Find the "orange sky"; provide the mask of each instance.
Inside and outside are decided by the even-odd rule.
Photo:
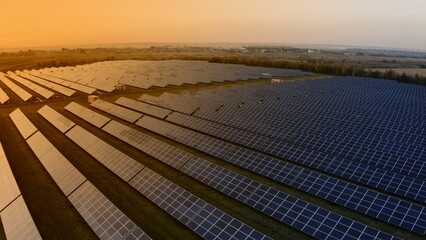
[[[426,49],[426,32],[423,28],[426,24],[426,1],[420,0],[401,1],[397,0],[360,0],[356,1],[336,0],[219,0],[212,1],[192,0],[79,0],[70,1],[58,0],[41,0],[37,1],[21,0],[0,0],[0,48],[19,47],[138,42],[198,42],[299,43],[338,44]]]

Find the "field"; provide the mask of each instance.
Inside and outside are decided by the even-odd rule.
[[[367,50],[350,50],[316,50],[312,52],[308,49],[303,49],[280,47],[273,48],[258,46],[260,47],[249,47],[245,50],[237,49],[225,49],[210,47],[162,47],[140,48],[100,48],[49,50],[33,50],[14,52],[4,52],[0,53],[0,71],[6,72],[11,71],[28,69],[28,70],[48,67],[71,66],[109,60],[128,60],[132,59],[141,60],[165,60],[169,59],[192,60],[208,60],[214,58],[225,58],[259,60],[275,62],[283,61],[297,63],[304,63],[341,64],[368,68],[419,68],[426,65],[426,60],[425,56],[418,56],[417,53],[409,53],[397,52],[393,53],[385,52],[378,52]]]
[[[276,160],[281,163],[302,167],[304,171],[316,173],[371,191],[425,208],[424,202],[411,196],[401,196],[394,192],[362,182],[294,160],[292,156],[287,158],[261,148],[247,139],[228,136],[226,131],[213,131],[185,121],[179,123],[144,112],[142,119],[150,119],[157,123],[170,124],[203,137],[184,140],[172,131],[165,133],[154,124],[150,126],[131,123],[109,112],[91,106],[87,101],[87,94],[80,92],[69,98],[56,92],[54,97],[48,100],[30,90],[37,97],[25,102],[11,91],[7,91],[11,101],[0,106],[0,139],[19,187],[40,234],[46,239],[98,239],[94,232],[64,194],[22,137],[8,115],[18,107],[37,128],[65,157],[79,171],[132,221],[154,239],[201,239],[199,235],[130,185],[43,118],[37,111],[47,105],[100,139],[162,176],[233,217],[274,239],[311,239],[314,235],[299,230],[273,216],[268,209],[255,208],[247,202],[238,201],[235,196],[196,177],[174,167],[165,160],[148,151],[143,151],[113,136],[106,131],[94,126],[84,119],[64,109],[70,102],[74,102],[139,132],[192,155],[240,176],[256,181],[263,186],[273,188],[282,194],[286,194],[361,224],[404,239],[424,239],[423,235],[375,218],[358,209],[354,210],[296,186],[270,177],[275,170],[270,168],[271,174],[265,174],[225,160],[219,153],[226,146],[230,144]],[[389,107],[401,112],[407,109],[386,103],[365,116],[358,112],[356,117],[338,119],[329,125],[319,120],[328,119],[330,112],[340,110],[337,102],[324,105],[335,107],[331,110],[320,106],[328,94],[345,99],[344,91],[351,91],[360,85],[364,86],[368,96],[360,98],[363,104],[376,97],[375,92],[385,87],[390,88],[403,86],[405,90],[416,88],[418,93],[424,91],[423,86],[405,85],[391,81],[361,79],[333,78],[329,76],[312,74],[308,76],[273,77],[284,81],[273,86],[270,79],[257,79],[175,85],[168,85],[164,87],[151,86],[145,89],[128,85],[125,91],[97,91],[103,101],[113,103],[122,97],[145,102],[151,106],[158,105],[176,114],[183,113],[190,119],[216,115],[218,119],[204,119],[235,131],[236,136],[248,131],[243,122],[250,122],[250,117],[245,118],[238,127],[238,122],[217,123],[233,114],[226,113],[242,112],[251,107],[260,111],[276,101],[283,101],[284,110],[295,107],[289,114],[274,118],[274,111],[256,117],[270,123],[271,129],[299,127],[299,123],[291,126],[292,114],[301,114],[309,105],[317,110],[302,116],[305,121],[311,117],[319,121],[304,127],[314,129],[305,136],[320,135],[322,129],[344,132],[347,125],[363,123],[364,118],[373,121],[373,113]],[[206,105],[197,105],[204,97],[219,95]],[[306,147],[318,156],[325,154],[322,150]],[[397,103],[402,106],[409,105],[410,97]],[[287,136],[292,141],[302,136],[295,133]],[[332,81],[338,84],[335,90],[327,87]],[[0,229],[0,239],[6,239],[4,232]],[[363,111],[363,107],[358,109],[354,104],[353,111]],[[226,97],[230,97],[230,104],[226,105]],[[286,119],[290,121],[288,125],[281,123]],[[325,117],[318,117],[317,113],[324,113]],[[1,89],[8,89],[4,84],[0,84]],[[354,84],[352,89],[345,84]],[[306,99],[306,105],[299,99]],[[296,145],[312,144],[304,142]],[[262,201],[272,201],[272,197]],[[412,142],[417,146],[423,143]],[[365,108],[375,105],[370,103]],[[410,107],[417,108],[416,103]],[[269,135],[268,140],[275,139]],[[215,141],[221,144],[216,146]]]
[[[399,74],[406,73],[406,74],[415,75],[417,74],[421,76],[426,76],[426,69],[420,68],[392,68],[392,70]],[[373,70],[378,70],[382,72],[384,72],[389,69],[375,69]]]

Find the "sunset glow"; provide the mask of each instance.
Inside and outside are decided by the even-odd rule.
[[[203,42],[278,43],[335,44],[426,49],[426,34],[423,30],[426,19],[426,2],[417,0],[408,1],[404,4],[397,0],[350,1],[327,0],[323,1],[305,0],[301,1],[291,0],[286,1],[274,0],[260,1],[226,0],[208,1],[182,0],[177,1],[131,0],[124,1],[114,0],[85,0],[65,1],[43,0],[39,1],[17,0],[5,0],[0,3],[2,10],[0,17],[0,48],[114,43],[137,42]]]

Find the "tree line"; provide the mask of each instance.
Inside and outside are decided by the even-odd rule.
[[[376,70],[366,69],[362,67],[336,63],[324,63],[302,62],[291,62],[285,61],[267,60],[256,58],[230,57],[219,57],[215,56],[208,59],[209,62],[217,63],[240,64],[251,66],[257,66],[279,68],[293,69],[311,72],[321,74],[340,76],[348,76],[367,77],[391,80],[395,80],[399,82],[426,85],[426,77],[420,76],[417,74],[413,75],[405,73],[398,73],[392,69],[388,69],[382,72]]]

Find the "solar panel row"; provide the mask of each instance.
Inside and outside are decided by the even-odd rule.
[[[176,147],[170,145],[162,141],[141,133],[137,130],[131,128],[125,125],[115,121],[112,121],[102,128],[104,131],[124,141],[138,149],[148,154],[157,159],[160,159],[167,164],[176,168],[179,168],[190,159],[193,155]]]
[[[346,130],[341,128],[337,129],[330,128],[337,126],[350,127],[352,133],[345,135],[351,137],[355,135],[354,131],[360,130],[365,131],[374,131],[367,126],[381,126],[388,118],[375,119],[368,114],[343,112],[344,116],[350,116],[342,119],[342,111],[330,111],[331,106],[340,99],[334,99],[330,102],[327,95],[322,92],[316,94],[310,85],[315,81],[306,81],[310,84],[305,84],[296,82],[285,84],[281,86],[251,88],[249,87],[243,88],[236,92],[222,90],[215,94],[207,93],[193,94],[191,99],[184,96],[178,96],[172,101],[167,97],[160,96],[157,101],[168,108],[180,109],[181,105],[194,106],[202,106],[194,115],[235,126],[239,128],[243,127],[251,131],[259,131],[272,137],[286,137],[288,141],[295,141],[299,138],[305,139],[316,133],[321,129],[321,134],[329,133],[334,139]],[[351,147],[347,146],[334,147],[335,143],[331,144],[323,144],[322,140],[313,141],[310,147],[328,147],[323,149],[329,151],[333,148],[334,154],[350,154]],[[392,128],[385,129],[389,132],[393,131],[392,137],[401,135],[410,137],[409,145],[420,138],[413,139],[413,133],[394,132],[410,124],[396,126],[393,121]],[[422,150],[403,147],[407,151],[398,151],[392,154],[418,159]],[[224,105],[218,112],[216,108],[205,109],[202,105],[207,102],[220,102]],[[299,91],[294,95],[286,92],[293,90],[290,84],[295,85],[302,85],[308,91]],[[324,84],[330,84],[329,88],[336,88],[336,79],[330,80],[325,79],[318,81]],[[294,135],[289,127],[297,129],[311,129]],[[376,152],[374,156],[370,153],[364,154],[363,159],[378,157],[380,153]],[[347,125],[347,120],[353,126],[362,122],[366,125],[354,128]],[[402,158],[397,160],[408,165],[412,162]],[[348,79],[343,83],[348,84],[357,80]],[[322,106],[318,103],[324,99],[328,102]],[[343,99],[344,107],[351,103],[347,100]],[[419,168],[407,166],[408,171]],[[382,99],[374,99],[377,103],[368,105],[376,105]],[[368,118],[367,121],[360,121],[360,118]],[[383,153],[381,158],[386,158],[387,154]],[[356,102],[360,105],[359,101],[364,98],[358,98]],[[238,107],[241,102],[245,102],[242,107]],[[375,130],[375,133],[383,133],[383,130],[379,131]],[[413,107],[404,105],[404,109]],[[312,121],[304,125],[303,121]],[[423,122],[416,122],[422,127]],[[259,88],[265,91],[255,91]],[[340,89],[347,86],[338,86]],[[312,101],[312,110],[309,106]],[[342,153],[337,151],[345,149]],[[182,104],[174,104],[176,101]],[[376,138],[379,136],[370,134]],[[387,161],[382,160],[381,164]],[[285,108],[280,106],[285,104]],[[395,165],[390,165],[391,169]],[[315,87],[319,88],[318,83]],[[348,93],[347,89],[344,94]]]
[[[0,219],[7,239],[28,239],[32,240],[41,239],[40,235],[22,196],[3,149],[3,148],[0,142]]]
[[[266,137],[242,130],[217,123],[210,121],[198,118],[177,112],[173,112],[172,114],[168,115],[166,120],[189,128],[205,133],[239,144],[252,148],[258,149],[267,139]]]
[[[366,188],[310,171],[258,153],[235,146],[229,147],[228,142],[227,145],[229,150],[225,155],[219,151],[215,150],[215,142],[219,141],[199,133],[190,131],[156,119],[144,116],[137,124],[153,131],[164,135],[195,148],[232,163],[296,188],[300,189],[338,204],[407,229],[424,234],[426,231],[426,222],[422,219],[426,219],[426,209],[422,206],[410,203],[406,201],[370,190]],[[201,146],[211,146],[212,151],[207,151]],[[325,183],[319,186],[318,182]]]
[[[80,187],[70,194],[69,198],[70,202],[74,205],[80,214],[88,223],[100,239],[151,239],[148,235],[143,232],[138,226],[125,215],[110,201],[92,184],[88,181],[85,181]]]
[[[87,152],[104,165],[106,166],[113,172],[122,179],[127,182],[137,174],[144,166],[138,162],[124,154],[120,151],[101,140],[97,137],[79,126],[75,126],[74,128],[69,131],[66,135],[68,137]],[[45,119],[49,120],[48,118]]]
[[[359,187],[351,184],[340,181],[306,170],[304,174],[298,176],[294,175],[287,179],[283,175],[289,167],[294,170],[295,166],[284,163],[254,152],[240,148],[232,150],[224,159],[240,166],[247,167],[251,170],[255,169],[257,173],[267,176],[284,183],[289,184],[300,189],[308,190],[315,195],[328,199],[350,208],[384,220],[400,226],[405,224],[404,228],[410,229],[423,234],[425,230],[422,226],[426,226],[422,220],[416,224],[419,219],[426,218],[422,212],[424,210],[413,204],[413,213],[409,213],[405,221],[392,215],[403,213],[407,214],[410,208],[406,206],[412,205],[406,202],[396,208],[394,204],[401,201],[382,194],[378,197],[376,196],[377,192],[365,191],[365,189],[359,189],[357,198],[353,195]],[[257,147],[255,145],[245,142],[249,133],[223,125],[175,112],[167,116],[167,120],[232,141],[250,147]],[[324,178],[319,182],[327,183],[327,187],[323,188],[315,183],[320,178]],[[314,175],[313,180],[307,181],[302,185],[297,181],[305,181],[309,175]],[[382,207],[387,200],[391,199],[392,204],[388,207]],[[302,168],[297,167],[296,174],[302,173]],[[333,194],[329,191],[327,191],[335,188],[340,188]],[[170,133],[172,131],[162,126],[161,129]],[[379,201],[376,204],[372,199]],[[157,125],[157,123],[153,123],[152,126]],[[280,172],[280,174],[272,173],[274,172]],[[249,162],[255,166],[250,166]],[[261,135],[257,139],[261,139]],[[340,191],[348,191],[343,193]]]
[[[37,131],[37,128],[33,125],[31,121],[28,120],[28,118],[26,118],[24,113],[18,108],[11,113],[10,112],[9,116],[12,120],[24,139],[27,139]]]
[[[26,102],[27,101],[31,98],[32,98],[32,95],[14,83],[9,79],[7,78],[2,75],[0,75],[0,81],[2,82],[15,93],[24,101]]]
[[[258,183],[219,166],[199,158],[192,158],[189,162],[182,167],[182,171],[208,185],[213,187],[230,196],[254,208],[318,239],[389,239],[394,238],[389,235],[333,213],[279,191],[266,185]]]
[[[249,129],[271,137],[285,140],[297,144],[309,144],[309,147],[315,149],[345,157],[351,157],[355,160],[387,168],[397,171],[403,171],[416,177],[422,168],[423,161],[419,161],[423,148],[415,147],[411,138],[398,145],[402,151],[393,146],[402,139],[394,139],[395,136],[416,136],[416,132],[400,132],[400,128],[410,124],[389,127],[383,123],[387,118],[376,118],[368,114],[358,115],[352,114],[342,107],[337,111],[330,111],[330,105],[339,100],[333,97],[333,102],[330,102],[327,95],[306,94],[309,90],[304,93],[309,97],[295,95],[295,100],[283,97],[272,105],[271,100],[266,95],[263,104],[255,104],[253,100],[245,105],[235,115],[230,112],[235,111],[239,102],[238,96],[227,102],[225,107],[216,112],[212,109],[203,111],[197,111],[195,115],[235,126],[241,128]],[[342,102],[346,105],[351,105],[349,100],[343,98]],[[321,98],[325,98],[327,105],[321,106]],[[285,88],[275,87],[286,92],[290,91],[286,85]],[[361,105],[359,96],[355,96],[357,104]],[[410,119],[404,119],[408,122],[419,117],[417,115]],[[249,97],[252,92],[242,90]],[[323,83],[332,88],[336,88],[330,83]],[[311,109],[309,101],[311,102],[315,109]],[[353,116],[347,119],[343,116]],[[220,99],[224,98],[220,92]],[[270,114],[263,114],[266,110]],[[367,117],[366,121],[359,121]],[[384,141],[385,137],[391,139]],[[393,161],[388,161],[391,156]],[[285,108],[279,107],[285,104]],[[351,148],[357,151],[351,152]],[[344,81],[349,84],[350,80]],[[416,127],[417,131],[422,129]],[[376,135],[384,133],[387,135]],[[348,145],[350,138],[352,142]],[[408,105],[402,108],[407,109]],[[378,105],[377,103],[368,105]],[[422,122],[417,123],[422,126]],[[374,150],[369,148],[374,146]],[[384,100],[376,100],[379,102]],[[347,133],[349,129],[351,133]]]
[[[193,200],[203,205],[204,209],[200,209],[201,212],[190,212],[186,211],[182,212],[183,206],[188,206],[188,202],[184,201],[180,198],[176,199],[173,206],[179,204],[171,213],[169,207],[160,206],[177,219],[192,229],[201,236],[208,236],[209,239],[217,239],[216,230],[221,228],[219,226],[223,221],[218,222],[221,218],[225,218],[230,221],[226,230],[218,235],[233,237],[234,235],[250,239],[268,239],[266,236],[226,214],[195,196],[172,183],[167,185],[175,190],[179,193],[184,195]],[[118,176],[141,192],[152,200],[153,194],[149,195],[143,189],[139,182],[134,179],[143,179],[143,171],[150,171],[141,164],[118,150],[79,126],[75,126],[65,135],[72,140]],[[48,114],[45,118],[51,123],[56,120]],[[157,153],[167,156],[163,151],[159,152],[155,149],[153,155]],[[208,217],[204,215],[208,210],[212,211]],[[159,176],[157,180],[163,181],[165,178]],[[217,221],[212,221],[211,217],[218,217]],[[192,218],[197,219],[189,223]],[[175,196],[167,196],[172,199]],[[177,214],[177,210],[183,215]],[[209,227],[205,226],[208,222]],[[114,122],[113,120],[107,126]],[[155,200],[154,203],[158,204]]]
[[[186,114],[191,115],[195,112],[200,108],[200,106],[194,102],[193,104],[183,104],[182,102],[186,100],[179,100],[180,98],[175,94],[163,93],[161,96],[161,100],[157,97],[149,95],[143,95],[138,98],[139,101],[145,102],[151,104],[160,106],[166,108],[172,109],[176,111],[182,112]]]
[[[349,83],[348,79],[335,78],[323,80],[285,83],[278,86],[251,86],[241,89],[232,88],[227,90],[203,91],[197,94],[185,93],[180,96],[166,93],[158,97],[143,97],[139,99],[159,106],[122,98],[115,103],[142,113],[137,113],[107,102],[98,109],[125,120],[129,112],[135,115],[134,121],[126,120],[155,132],[221,159],[338,204],[421,234],[425,234],[425,210],[421,205],[363,187],[370,186],[426,203],[424,179],[426,175],[424,156],[426,145],[425,136],[425,110],[419,102],[423,102],[425,91],[410,87],[386,86],[373,80],[357,79],[357,83]],[[274,217],[309,234],[318,234],[319,238],[326,238],[330,231],[334,232],[331,237],[339,238],[347,222],[338,225],[338,229],[323,227],[309,217],[295,215],[290,207],[285,213],[291,215],[292,220],[277,217],[279,213],[274,207],[268,208],[268,201],[275,192],[244,180],[236,181],[235,173],[220,167],[122,124],[105,117],[102,125],[89,117],[87,121],[160,160],[183,171],[201,181],[267,214],[277,213]],[[73,133],[75,142],[88,149],[94,142],[95,137],[83,129],[68,122],[45,109],[39,112],[52,119],[51,123],[63,132]],[[104,151],[114,154],[106,145],[96,143],[96,147],[88,151],[93,157],[107,159]],[[29,140],[37,136],[24,121],[19,130]],[[121,76],[95,73],[93,81],[106,80]],[[359,236],[366,229],[352,224],[355,229],[349,230],[353,236]],[[270,156],[237,146],[233,143],[265,152]],[[145,115],[153,116],[185,126],[184,128]],[[354,182],[350,183],[340,179],[329,177],[329,173]],[[82,106],[74,106],[73,112],[81,111]],[[313,168],[328,173],[323,174],[309,169]],[[375,233],[368,230],[367,236],[371,238]],[[295,209],[307,207],[297,203]],[[303,226],[308,220],[313,226]],[[88,116],[93,115],[93,111],[87,111]],[[225,176],[233,184],[224,181]],[[289,160],[284,161],[270,155]],[[105,160],[104,164],[114,165]],[[252,193],[243,189],[253,189]],[[357,105],[367,105],[361,108]]]
[[[34,135],[27,140],[28,144],[32,150],[66,196],[68,196],[80,186],[87,180],[60,152],[50,143],[42,133],[37,131]]]
[[[138,101],[128,98],[124,97],[120,97],[115,103],[122,106],[141,112],[160,118],[164,118],[172,112],[172,111],[162,108],[158,107]]]
[[[5,154],[2,146],[0,142],[0,211],[1,211],[5,208],[15,199],[21,194],[9,164]]]
[[[54,83],[38,77],[31,75],[27,73],[19,73],[19,76],[23,77],[35,83],[36,83],[40,84],[44,86],[60,93],[68,97],[74,96],[73,95],[77,92],[73,90],[64,86]]]
[[[47,105],[45,105],[45,106],[38,110],[38,113],[44,117],[46,119],[59,130],[63,133],[65,133],[75,126],[75,123],[66,118],[57,112]]]
[[[102,129],[112,134],[122,140],[142,150],[139,144],[136,137],[134,137],[138,135],[138,131],[130,128],[124,125],[115,124],[115,126],[108,126],[115,122],[111,122]],[[247,200],[249,196],[244,196],[244,187],[237,183],[231,183],[232,186],[237,186],[236,188],[231,190],[226,188],[219,187],[215,185],[211,186],[218,190],[233,197],[242,202],[248,204],[245,200]],[[219,172],[216,177],[218,177],[214,182],[216,183],[221,179],[226,182],[230,179],[226,178],[226,174],[224,172],[228,171],[228,173],[233,174],[246,181],[251,181],[246,178],[222,168]],[[201,175],[206,176],[210,173],[216,173],[208,168],[203,171],[197,170]],[[331,238],[340,239],[342,232],[336,230],[336,233],[331,233]],[[153,138],[139,132],[139,139],[146,139]],[[167,163],[171,161],[167,156],[162,158],[156,158]],[[264,202],[268,202],[272,200],[266,198],[261,201]],[[192,161],[194,161],[193,157],[189,162],[185,164],[183,168]],[[182,165],[180,164],[176,165],[171,165],[176,168]],[[147,145],[149,145],[149,141],[142,141]],[[125,135],[128,135],[132,137],[125,138]],[[255,190],[256,188],[252,186],[250,189]],[[249,190],[248,194],[250,195],[253,192]],[[303,226],[302,228],[295,227],[300,230],[303,230]],[[267,212],[263,213],[270,215],[271,213]],[[258,186],[264,186],[258,183],[257,182]],[[205,160],[198,159],[198,161],[203,161]],[[285,222],[291,226],[296,227],[286,222]],[[374,238],[374,235],[369,237]],[[217,166],[218,169],[222,167]],[[314,234],[309,232],[308,234]],[[345,232],[344,230],[343,236]]]
[[[71,77],[67,76],[67,74],[63,72],[54,72],[58,70],[56,69],[49,69],[46,71],[47,69],[44,69],[39,72],[41,72],[43,76],[49,77],[60,78],[66,80],[67,82],[71,82],[76,83],[80,85],[87,86],[93,89],[97,89],[108,92],[112,92],[115,88],[115,85],[118,83],[114,80],[108,78],[110,77],[103,74],[103,76],[93,76],[95,75],[89,73],[84,74],[80,73],[82,75],[73,75]],[[74,72],[71,72],[71,74],[74,74]]]
[[[91,106],[111,114],[132,123],[136,122],[141,116],[142,118],[142,114],[119,106],[99,99],[97,100],[91,104]]]
[[[143,137],[138,136],[137,131],[136,134],[128,127],[122,137],[127,137],[137,143],[136,147],[140,148],[140,149],[154,157],[159,157],[166,156],[170,161],[170,163],[180,164],[180,162],[188,160],[192,156],[177,148],[168,145],[161,141],[156,139],[143,136]],[[96,113],[73,102],[65,107],[65,109],[89,122],[93,124],[99,119],[99,115]],[[116,134],[121,131],[126,126],[115,121],[111,121],[103,127],[103,129],[113,134]],[[104,125],[104,122],[110,121],[108,120],[97,125]],[[83,112],[86,114],[79,114]]]
[[[146,89],[153,86],[163,87],[170,85],[194,84],[198,82],[208,83],[213,81],[220,82],[227,80],[233,81],[238,80],[256,79],[265,77],[261,74],[267,72],[275,76],[298,76],[311,74],[296,70],[256,67],[252,67],[240,65],[221,64],[198,61],[172,61],[114,61],[90,64],[81,66],[71,67],[49,68],[40,70],[36,75],[55,76],[73,82],[110,92],[114,90],[117,84],[124,84],[141,88]]]
[[[424,181],[412,178],[384,170],[382,166],[374,167],[358,163],[348,159],[336,158],[335,156],[326,154],[300,146],[274,139],[270,139],[262,145],[257,145],[256,148],[271,154],[313,167],[321,170],[325,170],[356,181],[360,179],[356,177],[361,175],[365,179],[362,183],[388,191],[423,202],[426,200],[424,190],[425,188]],[[335,172],[335,167],[334,163],[345,164],[346,168],[341,170],[341,172]],[[256,119],[256,117],[248,116],[239,121],[242,123],[247,120]],[[422,171],[420,167],[409,167],[410,171]],[[199,127],[208,129],[209,123],[204,121],[205,126],[200,123]],[[226,116],[239,115],[234,113],[230,112],[222,115]],[[383,176],[382,178],[375,178],[374,173],[376,172]],[[235,123],[235,128],[239,129],[244,124],[238,125]],[[407,166],[416,161],[405,161]],[[398,161],[394,161],[393,164],[399,167]],[[262,114],[265,116],[271,117],[271,114]],[[283,131],[275,131],[279,133]],[[172,113],[170,117],[174,115]],[[258,137],[260,140],[262,137]],[[353,171],[359,171],[354,173]],[[195,115],[199,112],[198,110]],[[223,128],[227,130],[228,128]]]
[[[187,226],[205,239],[270,239],[270,238],[256,230],[244,224],[238,220],[225,213],[180,187],[146,167],[134,178],[130,182],[130,184],[171,215]]]
[[[31,75],[35,76],[42,79],[46,79],[47,80],[61,85],[67,87],[74,89],[78,91],[83,92],[87,94],[93,94],[96,90],[96,88],[94,88],[76,83],[63,79],[57,77],[49,76],[44,74],[40,74],[40,73],[34,70],[32,72],[31,70]]]
[[[426,185],[425,181],[389,171],[384,169],[332,156],[327,155],[327,154],[302,147],[278,141],[271,140],[262,146],[261,150],[267,153],[324,171],[326,171],[337,176],[343,177],[372,187],[422,202],[426,202]]]
[[[36,132],[26,140],[31,149],[49,173],[59,187],[68,198],[75,208],[80,212],[82,216],[89,225],[101,239],[109,239],[121,237],[121,239],[130,234],[140,233],[139,237],[150,238],[140,229],[122,212],[104,196],[49,142],[36,128]],[[23,122],[30,122],[23,113],[20,121],[15,121],[16,117],[12,119],[16,126]],[[16,111],[22,112],[18,108]]]
[[[24,200],[21,195],[13,201],[7,208],[0,212],[0,216],[5,234],[7,239],[20,239],[37,240],[42,239],[26,205]]]
[[[258,173],[267,177],[328,200],[351,209],[416,232],[424,234],[426,232],[424,218],[425,220],[426,209],[420,205],[411,203],[407,201],[375,191],[344,181],[308,170],[249,150],[236,147],[223,159],[234,164]]]
[[[12,73],[7,76],[30,89],[35,92],[39,94],[43,97],[47,99],[51,98],[54,94],[54,93],[45,88],[40,86],[40,85],[35,84],[32,82],[28,80],[16,75],[13,73]]]
[[[5,103],[10,99],[8,95],[4,92],[4,90],[0,88],[0,104],[4,104]]]
[[[110,119],[100,114],[93,111],[89,110],[74,102],[72,102],[66,106],[65,109],[80,117],[84,119],[89,119],[91,124],[99,128],[100,128],[105,125],[110,121]]]

